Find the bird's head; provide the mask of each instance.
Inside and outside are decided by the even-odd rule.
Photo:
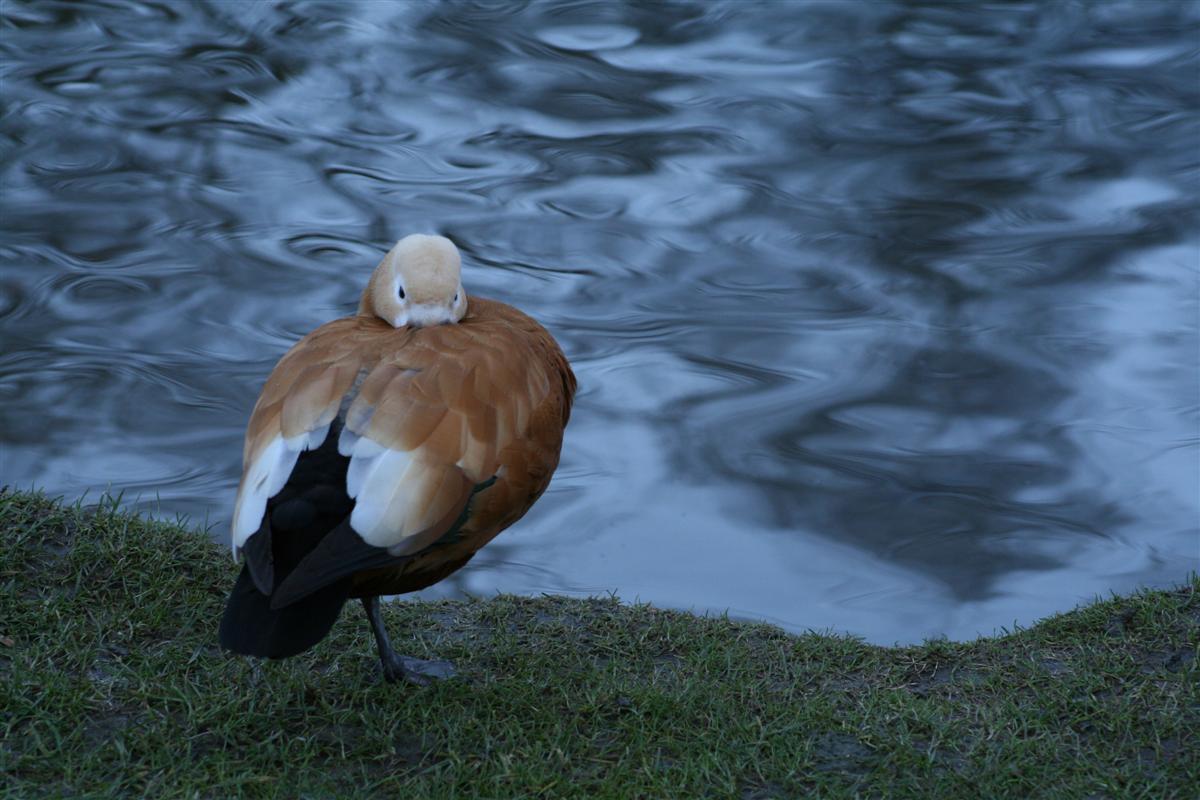
[[[413,234],[400,240],[385,256],[374,272],[362,296],[358,311],[360,315],[377,316],[396,328],[408,325],[417,327],[458,322],[466,313],[467,297],[461,282],[461,259],[456,246],[444,236]]]

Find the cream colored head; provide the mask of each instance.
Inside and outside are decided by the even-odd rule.
[[[358,314],[377,316],[395,327],[432,325],[458,322],[466,314],[467,298],[461,282],[461,260],[456,246],[444,236],[413,234],[400,240],[385,256],[373,273],[359,305]]]

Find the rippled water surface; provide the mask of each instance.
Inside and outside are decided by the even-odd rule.
[[[1099,593],[1178,581],[1198,565],[1200,4],[1181,2],[929,4],[907,2],[437,3],[24,3],[4,0],[1,273],[3,482],[75,496],[112,487],[137,507],[209,521],[226,537],[244,423],[274,360],[305,332],[351,310],[369,272],[392,241],[411,231],[441,231],[463,248],[468,289],[523,307],[553,330],[575,365],[582,387],[554,486],[529,516],[433,593],[596,593],[858,634],[879,642],[970,636],[1070,607]]]

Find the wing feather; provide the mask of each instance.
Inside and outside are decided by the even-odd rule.
[[[280,426],[283,437],[290,438],[307,433],[317,424],[325,409],[333,392],[334,384],[338,376],[338,371],[325,364],[314,364],[299,374],[294,382],[291,390],[283,399],[280,417]]]
[[[243,476],[234,513],[234,551],[259,528],[268,499],[283,487],[302,450],[318,446],[341,409],[343,426],[338,443],[339,452],[350,458],[346,490],[355,501],[349,525],[367,544],[387,550],[393,556],[415,553],[440,537],[460,517],[474,488],[497,475],[502,453],[525,434],[552,389],[543,354],[530,341],[527,318],[506,307],[482,301],[479,313],[460,324],[418,329],[394,329],[378,320],[358,316],[328,323],[300,342],[280,361],[264,387],[247,429]]]

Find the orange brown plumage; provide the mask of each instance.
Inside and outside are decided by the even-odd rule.
[[[273,369],[252,412],[245,440],[243,473],[235,503],[233,544],[247,555],[247,568],[231,600],[253,609],[222,625],[222,643],[239,652],[262,650],[242,628],[253,627],[260,606],[278,617],[298,601],[338,585],[337,596],[366,598],[412,591],[434,583],[465,564],[477,550],[526,513],[547,486],[557,462],[575,388],[573,372],[553,337],[532,318],[504,303],[466,296],[458,277],[457,251],[441,237],[409,237],[390,252],[369,280],[357,315],[324,324],[298,342]],[[284,522],[301,532],[285,542]],[[377,612],[366,606],[378,639]],[[379,648],[388,674],[385,634]],[[344,482],[343,496],[329,490]],[[310,495],[329,499],[314,506]],[[290,622],[272,619],[282,631]],[[275,565],[289,565],[284,575]]]

